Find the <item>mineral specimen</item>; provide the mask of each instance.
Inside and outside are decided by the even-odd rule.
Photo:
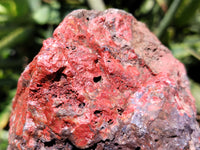
[[[9,143],[8,150],[18,149],[21,150],[27,149],[31,150],[46,149],[63,149],[67,150],[78,149],[114,150],[118,149],[129,150],[139,149],[152,150],[200,149],[200,136],[199,127],[195,119],[196,112],[194,99],[191,95],[188,81],[184,67],[180,62],[173,57],[171,53],[146,27],[143,23],[139,22],[131,15],[123,11],[115,9],[109,9],[103,12],[98,11],[76,10],[69,14],[56,29],[52,37],[44,41],[43,46],[39,53],[29,65],[27,66],[19,79],[18,84],[17,92],[13,102],[12,114],[10,120]]]

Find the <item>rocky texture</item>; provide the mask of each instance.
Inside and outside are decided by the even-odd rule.
[[[130,150],[134,149],[155,150],[196,149],[200,148],[199,141],[200,139],[199,128],[195,119],[196,112],[194,100],[190,93],[188,81],[184,67],[179,61],[174,58],[169,50],[161,44],[159,40],[149,31],[143,23],[139,22],[131,15],[123,11],[114,9],[110,9],[103,12],[95,11],[80,10],[74,11],[67,16],[54,32],[53,37],[44,41],[41,51],[27,67],[20,77],[16,95],[13,101],[13,108],[10,121],[9,144],[8,150],[19,149],[27,149],[31,150],[36,149],[63,149],[67,150],[78,149],[114,150],[117,149]]]

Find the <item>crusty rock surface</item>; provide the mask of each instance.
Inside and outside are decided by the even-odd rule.
[[[12,114],[10,120],[9,143],[8,150],[37,150],[41,149],[51,150],[57,149],[70,150],[75,149],[116,150],[120,149],[125,150],[156,150],[177,150],[200,149],[200,140],[199,127],[195,119],[196,113],[195,102],[190,92],[188,80],[184,67],[180,62],[173,57],[171,53],[148,29],[143,23],[139,22],[131,15],[123,11],[115,9],[109,9],[103,12],[98,11],[78,10],[74,11],[65,17],[65,18],[55,31],[52,38],[49,38],[43,42],[43,46],[39,53],[34,59],[26,68],[19,79],[18,84],[17,92],[13,102]]]

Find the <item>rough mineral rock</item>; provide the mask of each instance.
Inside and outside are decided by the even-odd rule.
[[[174,58],[169,50],[161,44],[159,40],[149,31],[143,23],[139,22],[131,15],[123,11],[114,9],[110,9],[103,12],[95,11],[80,10],[74,11],[67,16],[54,32],[53,37],[44,41],[43,46],[39,53],[27,67],[20,77],[16,95],[13,101],[13,108],[10,120],[9,145],[8,149],[13,150],[18,149],[22,150],[26,149],[30,150],[59,149],[71,150],[78,149],[115,150],[119,149],[126,150],[137,150],[141,149],[146,150],[154,149],[163,150],[192,150],[200,148],[200,140],[199,127],[195,119],[196,112],[194,99],[191,95],[188,81],[184,67],[179,61]]]

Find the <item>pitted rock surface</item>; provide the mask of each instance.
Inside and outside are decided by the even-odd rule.
[[[54,32],[53,37],[49,38],[43,42],[43,46],[38,54],[26,68],[19,78],[17,92],[13,102],[12,114],[10,120],[9,143],[9,150],[17,149],[21,150],[58,149],[69,150],[80,149],[113,150],[118,149],[127,150],[142,149],[147,150],[164,149],[168,150],[183,149],[181,150],[200,148],[200,140],[199,127],[195,119],[196,113],[195,102],[190,92],[188,80],[184,66],[172,56],[171,52],[153,35],[143,23],[139,22],[131,15],[123,11],[115,9],[109,9],[103,12],[97,11],[77,10],[67,15]]]

